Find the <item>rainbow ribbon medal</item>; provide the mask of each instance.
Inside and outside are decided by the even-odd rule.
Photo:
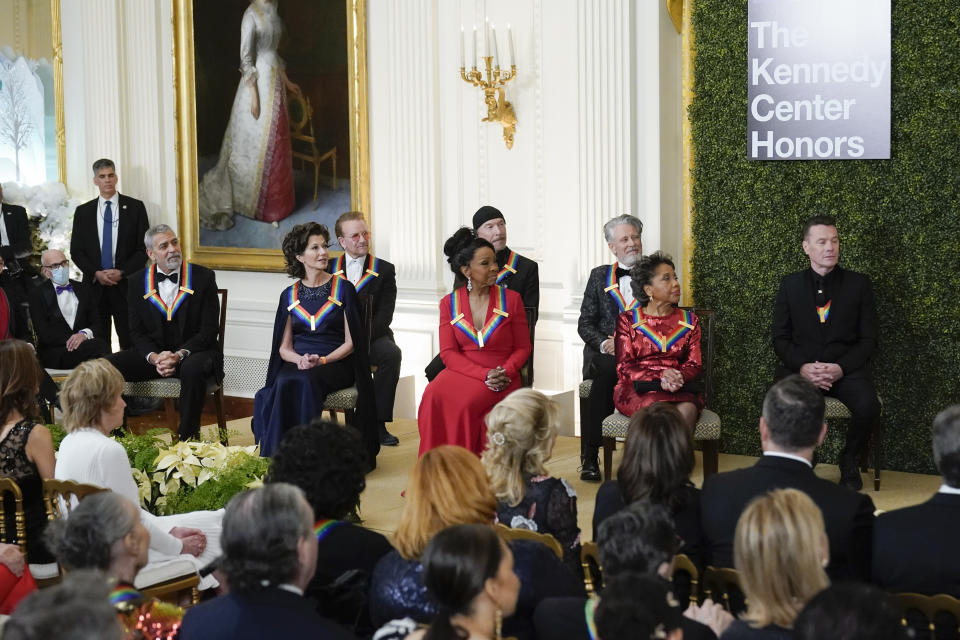
[[[342,521],[330,519],[322,519],[317,521],[314,527],[315,534],[317,538],[318,543],[324,540],[333,530],[347,523]]]
[[[364,270],[364,272],[358,281],[355,286],[356,291],[359,293],[365,285],[375,278],[379,276],[379,265],[380,259],[372,255],[374,254],[368,254],[368,261],[369,267]]]
[[[332,281],[331,294],[321,308],[312,316],[302,307],[297,294],[300,282],[296,282],[289,288],[289,304],[286,310],[311,327],[311,331],[315,331],[317,326],[337,307],[342,306],[343,286],[344,279],[335,274]]]
[[[489,340],[495,330],[509,315],[506,311],[506,289],[496,285],[490,289],[495,305],[490,319],[482,331],[477,333],[466,321],[464,314],[461,310],[460,295],[461,290],[465,292],[465,288],[456,291],[451,294],[451,325],[457,328],[482,349]]]
[[[184,260],[181,267],[180,286],[172,303],[169,308],[159,295],[156,280],[156,264],[145,271],[144,281],[145,291],[143,299],[148,300],[165,315],[167,321],[172,321],[173,316],[183,303],[187,295],[191,295],[195,292],[192,287],[192,264]]]
[[[142,598],[142,594],[133,587],[117,585],[119,586],[110,592],[109,597],[110,603],[115,606],[121,603]]]
[[[815,308],[819,317],[820,323],[826,323],[829,317],[831,306],[832,300],[827,302],[824,306]]]
[[[496,280],[496,284],[499,284],[508,276],[517,272],[517,266],[519,259],[517,252],[511,251],[509,256],[503,267],[499,273]]]
[[[661,352],[666,352],[674,345],[685,335],[693,329],[693,322],[691,313],[685,310],[681,310],[682,316],[677,328],[669,337],[662,336],[654,331],[646,325],[646,321],[640,309],[632,309],[633,321],[631,326],[647,338],[659,348]]]
[[[340,275],[345,276],[345,269],[344,265],[345,259],[344,254],[341,255],[334,258],[332,275]]]
[[[636,298],[628,305],[625,300],[619,289],[619,284],[616,276],[616,272],[618,264],[615,261],[609,268],[607,278],[607,285],[604,291],[609,293],[616,301],[621,312],[632,310],[638,307],[638,302]]]
[[[598,601],[592,597],[587,599],[584,609],[585,619],[590,640],[597,640],[598,636],[595,620],[595,611]]]

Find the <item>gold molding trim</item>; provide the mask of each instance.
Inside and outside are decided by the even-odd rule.
[[[55,121],[58,168],[58,178],[61,183],[66,184],[66,158],[63,74],[62,34],[61,23],[61,11],[60,0],[51,0],[52,43],[53,55],[53,73],[55,108]]]
[[[198,186],[195,78],[195,63],[193,23],[193,0],[172,0],[175,116],[178,198],[178,232],[185,259],[216,269],[277,272],[285,271],[281,249],[270,249],[200,246],[199,241],[198,210]],[[367,101],[366,58],[366,0],[346,0],[347,24],[349,107],[351,209],[363,212],[370,218],[369,135]]]
[[[686,276],[687,284],[684,288],[685,305],[694,305],[695,293],[693,286],[693,272],[692,259],[695,248],[693,233],[693,179],[694,157],[689,109],[694,97],[693,86],[693,63],[696,54],[694,32],[692,25],[692,12],[694,0],[679,0],[682,4],[682,23],[680,31],[682,42],[681,80],[682,136],[682,154],[683,188],[682,204],[683,226],[683,272]]]
[[[666,8],[671,18],[675,28],[678,33],[682,33],[684,8],[685,0],[666,0]]]

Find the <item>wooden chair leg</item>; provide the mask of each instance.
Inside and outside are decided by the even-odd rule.
[[[612,475],[613,453],[616,448],[616,442],[615,438],[609,437],[602,437],[602,444],[604,460],[603,467],[603,476],[605,481],[611,480]]]
[[[337,416],[337,411],[333,410],[329,410],[328,412],[330,417],[330,420],[335,423],[339,423],[338,414]]]
[[[223,409],[223,392],[221,387],[214,394],[214,400],[217,414],[218,424],[218,432],[220,443],[225,446],[229,446],[229,437]]]
[[[355,409],[344,409],[344,418],[345,424],[350,425],[355,425],[355,421],[354,419],[355,413]]]
[[[167,427],[173,433],[174,442],[177,442],[178,426],[178,417],[173,398],[165,398],[164,403]]]
[[[719,440],[704,440],[702,443],[702,453],[703,471],[704,479],[710,475],[717,473],[718,469]]]
[[[881,451],[882,433],[881,428],[877,426],[872,437],[874,476],[874,491],[880,491],[880,477],[881,455]]]

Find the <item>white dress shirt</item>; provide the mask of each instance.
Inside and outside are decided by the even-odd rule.
[[[632,286],[632,279],[629,274],[620,278],[618,283],[619,285],[619,290],[624,300],[627,307],[629,307],[633,302],[635,298]]]
[[[363,267],[366,260],[366,255],[358,257],[352,257],[349,253],[345,252],[345,275],[350,282],[355,285],[363,275]]]
[[[178,282],[174,282],[168,279],[162,281],[157,283],[158,293],[165,304],[169,307],[173,303],[180,285],[178,277]],[[172,273],[178,273],[179,269],[175,271],[164,275],[172,275]],[[157,269],[158,274],[164,272],[158,268]]]
[[[11,244],[9,238],[6,228],[5,224],[4,215],[2,211],[0,211],[0,246],[7,246]]]
[[[804,457],[788,453],[777,451],[764,451],[762,455],[766,456],[779,457],[789,459],[796,461],[801,462],[812,468],[812,463]]]
[[[943,483],[938,490],[938,493],[941,493],[955,495],[960,495],[960,488],[951,487],[945,483]]]
[[[111,258],[114,259],[114,268],[116,268],[115,257],[117,243],[120,211],[119,210],[119,196],[116,192],[109,200],[111,204],[112,228],[112,253]],[[98,198],[98,215],[97,220],[98,238],[102,248],[104,233],[104,222],[105,204],[106,200],[100,195]]]
[[[64,290],[56,294],[58,306],[64,319],[67,323],[72,331],[75,324],[78,307],[78,300],[75,292],[71,290]],[[77,331],[84,334],[89,339],[93,337],[92,330],[88,328],[84,328]],[[57,286],[51,283],[51,286]]]

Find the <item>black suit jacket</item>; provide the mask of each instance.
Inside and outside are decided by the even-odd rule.
[[[373,305],[371,318],[370,337],[370,343],[384,336],[394,337],[390,327],[394,314],[397,294],[396,275],[394,264],[378,257],[377,275],[363,285],[357,292],[358,296],[368,295]],[[331,273],[339,273],[346,278],[344,253],[336,259],[329,262],[327,271]],[[364,260],[363,275],[371,268],[373,259],[369,253]]]
[[[0,207],[8,239],[10,244],[0,246],[0,255],[7,263],[17,256],[32,251],[30,232],[25,207],[4,203]]]
[[[507,273],[499,284],[520,294],[523,301],[524,307],[529,307],[535,309],[534,321],[536,321],[539,311],[539,280],[538,263],[517,253],[517,259],[516,273]],[[502,270],[510,256],[511,251],[508,246],[495,254],[499,265]]]
[[[869,277],[857,272],[845,270],[837,266],[829,276],[830,313],[826,323],[820,323],[816,308],[813,270],[809,269],[788,275],[782,279],[775,303],[773,327],[773,346],[784,368],[797,373],[803,364],[816,361],[838,363],[846,376],[861,370],[866,371],[877,344],[878,324],[873,289]]]
[[[584,378],[592,378],[592,361],[595,356],[601,354],[601,343],[614,335],[618,316],[622,312],[616,300],[605,290],[610,265],[601,265],[591,270],[584,292],[578,324],[578,333],[584,342],[583,371]]]
[[[831,558],[827,571],[832,580],[869,580],[874,517],[874,506],[870,497],[853,491],[816,476],[808,465],[791,459],[765,455],[752,467],[712,475],[705,479],[701,493],[701,525],[703,529],[707,564],[720,567],[733,567],[733,545],[735,528],[740,515],[753,498],[775,489],[791,488],[803,491],[815,502],[822,512],[829,541]]]
[[[534,626],[537,639],[560,640],[587,640],[591,638],[586,622],[585,607],[588,599],[580,597],[564,597],[562,598],[548,598],[539,603],[534,613]],[[684,640],[715,640],[716,636],[710,628],[692,619],[683,617],[681,623]]]
[[[147,258],[144,242],[144,236],[149,227],[146,210],[142,201],[120,194],[118,201],[119,214],[117,239],[114,254],[114,266],[124,273],[125,278],[118,286],[125,287],[127,278],[135,272],[144,268]],[[78,206],[75,211],[70,249],[71,258],[83,273],[83,283],[88,284],[93,283],[95,296],[98,301],[102,286],[95,280],[95,272],[101,269],[101,240],[97,230],[98,198],[94,199]]]
[[[945,593],[960,598],[960,556],[957,552],[957,535],[960,528],[960,495],[937,493],[925,503],[884,513],[876,519],[874,535],[872,576],[877,585],[890,592],[913,592],[925,594]]]
[[[174,314],[172,322],[176,323],[181,337],[180,343],[171,343],[165,337],[166,316],[151,301],[144,298],[146,294],[145,277],[147,270],[142,269],[129,276],[128,299],[129,326],[133,348],[145,359],[148,353],[185,349],[192,352],[212,350],[217,354],[214,359],[217,380],[222,380],[223,372],[222,349],[218,342],[219,318],[219,296],[214,272],[208,268],[190,263],[193,273],[192,291]],[[155,264],[148,269],[156,269]],[[181,286],[183,285],[181,268]]]
[[[45,279],[30,291],[30,311],[41,354],[47,349],[63,347],[72,335],[85,328],[91,329],[97,338],[105,339],[100,315],[92,298],[89,287],[78,281],[71,280],[78,304],[74,325],[70,326],[63,316],[58,303],[54,284],[50,279]]]
[[[312,601],[297,594],[277,588],[268,588],[263,591],[248,595],[229,593],[186,610],[179,636],[180,640],[249,640],[310,638],[318,640],[347,640],[355,637],[341,627],[323,618],[316,612]]]

